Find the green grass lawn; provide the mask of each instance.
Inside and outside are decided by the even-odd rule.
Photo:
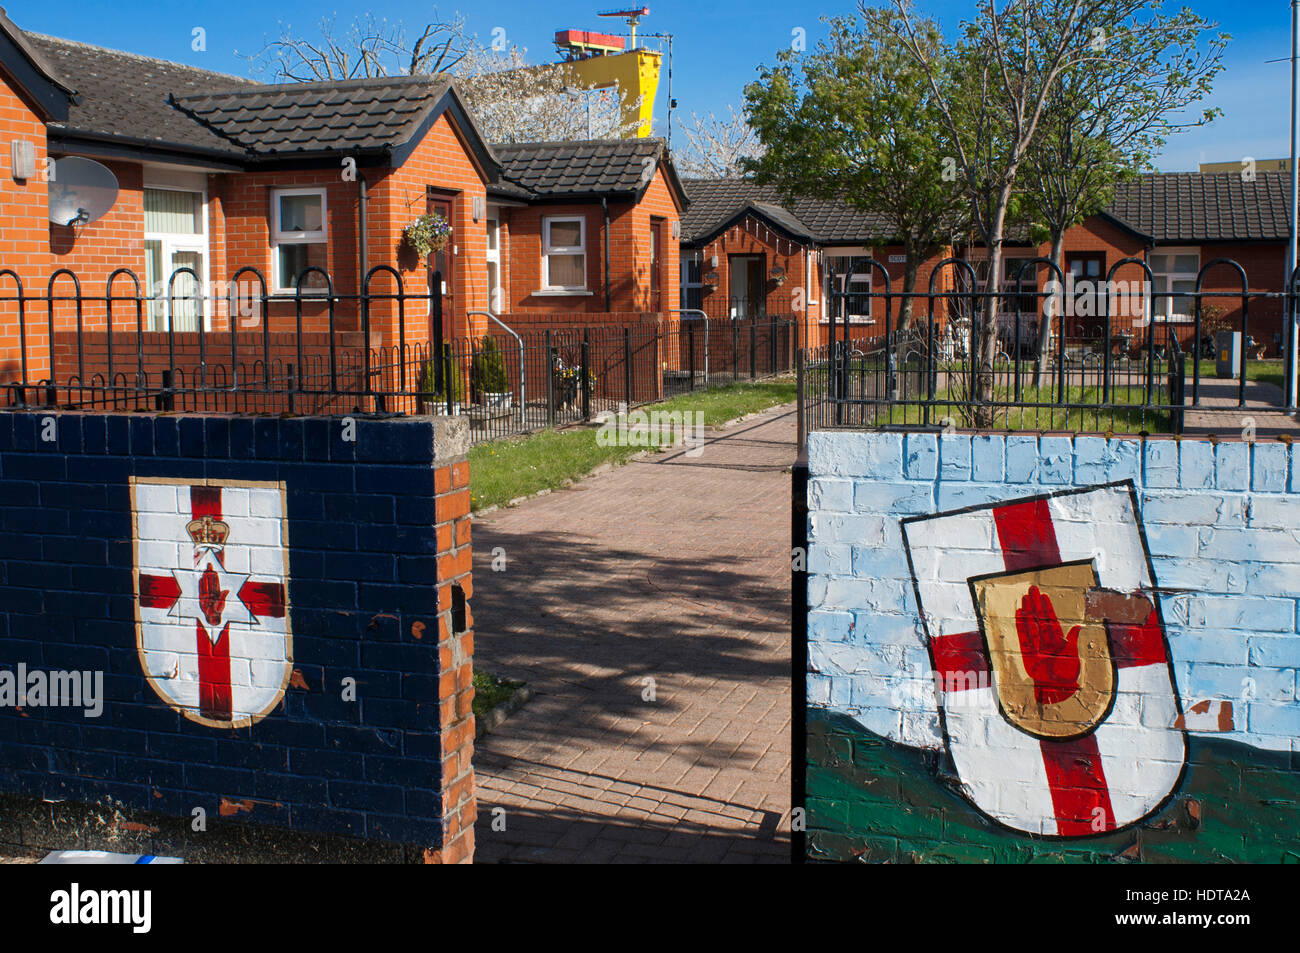
[[[471,481],[471,506],[474,511],[503,504],[512,499],[555,488],[585,475],[605,462],[621,463],[646,448],[633,446],[600,446],[595,428],[581,428],[562,431],[548,430],[521,438],[483,443],[469,450]],[[796,400],[796,384],[792,377],[731,384],[685,394],[642,408],[647,411],[702,413],[704,426],[718,426],[728,420]]]
[[[481,718],[490,710],[508,699],[523,683],[487,674],[476,670],[473,674],[473,684],[475,692],[472,708],[475,718]]]
[[[1113,386],[1109,399],[1114,404],[1138,406],[1101,409],[1017,406],[997,409],[996,429],[1072,432],[1157,433],[1170,431],[1170,423],[1168,413],[1141,409],[1146,394],[1142,387]],[[923,408],[912,405],[890,407],[888,423],[892,425],[919,424],[923,422]],[[1067,387],[1066,404],[1098,404],[1102,397],[1100,387]],[[950,416],[958,428],[971,426],[955,405],[947,406],[941,403],[930,410],[930,425],[942,425],[944,416]],[[1021,404],[1056,403],[1056,389],[1051,387],[1038,388],[1026,385],[1021,391]],[[942,402],[950,399],[949,392],[941,392],[935,399]],[[1011,395],[998,392],[997,400],[1009,400]]]
[[[1246,364],[1246,376],[1248,380],[1253,380],[1271,384],[1281,389],[1283,388],[1284,368],[1282,360],[1249,360]],[[1200,367],[1202,380],[1215,378],[1215,361],[1210,358],[1202,358]],[[1189,378],[1193,374],[1194,366],[1190,356],[1186,362],[1186,373]]]

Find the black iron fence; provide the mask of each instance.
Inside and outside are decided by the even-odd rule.
[[[1201,268],[1193,288],[1161,288],[1142,259],[1123,259],[1096,281],[1062,280],[1049,259],[1033,258],[1022,262],[1016,280],[991,299],[970,263],[950,258],[936,268],[927,291],[905,295],[892,289],[882,267],[871,292],[847,290],[831,276],[829,341],[800,351],[801,420],[804,430],[843,427],[964,428],[1107,432],[1182,432],[1189,418],[1217,414],[1240,421],[1243,410],[1282,411],[1283,384],[1291,370],[1284,354],[1283,327],[1289,303],[1286,292],[1250,290],[1242,266],[1228,258],[1210,261]],[[1205,288],[1211,273],[1238,291]],[[850,316],[864,314],[877,316],[868,326]],[[948,268],[948,288],[935,290]],[[1118,282],[1121,268],[1137,278]],[[996,300],[994,318],[986,319],[991,300]],[[1045,270],[1050,277],[1040,285],[1037,275]]]
[[[0,270],[0,408],[283,414],[453,414],[467,416],[474,439],[483,440],[591,419],[604,412],[631,407],[718,384],[792,372],[798,343],[792,318],[775,316],[717,322],[689,315],[631,322],[624,316],[556,316],[553,325],[511,330],[509,314],[485,321],[487,332],[474,337],[445,335],[440,296],[407,290],[396,271],[381,266],[367,275],[360,294],[339,293],[324,271],[317,275],[319,288],[275,296],[255,269],[243,269],[222,289],[202,288],[192,270],[178,270],[164,290],[149,292],[127,268],[113,272],[103,295],[88,294],[72,271],[57,272],[40,292],[27,291],[14,271]]]

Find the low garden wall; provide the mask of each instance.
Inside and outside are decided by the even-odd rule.
[[[474,821],[470,540],[467,435],[460,420],[0,413],[0,781],[5,794],[99,806],[134,818],[132,831],[159,829],[147,817],[183,818],[191,827],[164,850],[202,851],[208,843],[194,823],[246,822],[288,832],[319,849],[321,834],[373,843],[411,845],[424,860],[454,862],[472,858]],[[3,835],[22,848],[83,846],[57,825]]]

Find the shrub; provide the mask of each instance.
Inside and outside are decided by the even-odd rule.
[[[427,360],[422,364],[418,388],[421,395],[427,395],[432,400],[446,403],[446,388],[435,390],[437,378],[436,373],[437,360],[432,358]],[[454,359],[448,367],[444,368],[445,376],[450,378],[451,398],[453,402],[460,403],[463,398],[463,389],[460,370]],[[444,379],[444,385],[448,382]]]
[[[485,335],[471,367],[471,388],[476,395],[504,393],[509,388],[508,380],[499,346],[490,335]]]

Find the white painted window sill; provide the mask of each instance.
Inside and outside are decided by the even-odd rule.
[[[584,289],[541,289],[531,293],[531,296],[538,297],[582,296],[592,296],[594,292]]]

